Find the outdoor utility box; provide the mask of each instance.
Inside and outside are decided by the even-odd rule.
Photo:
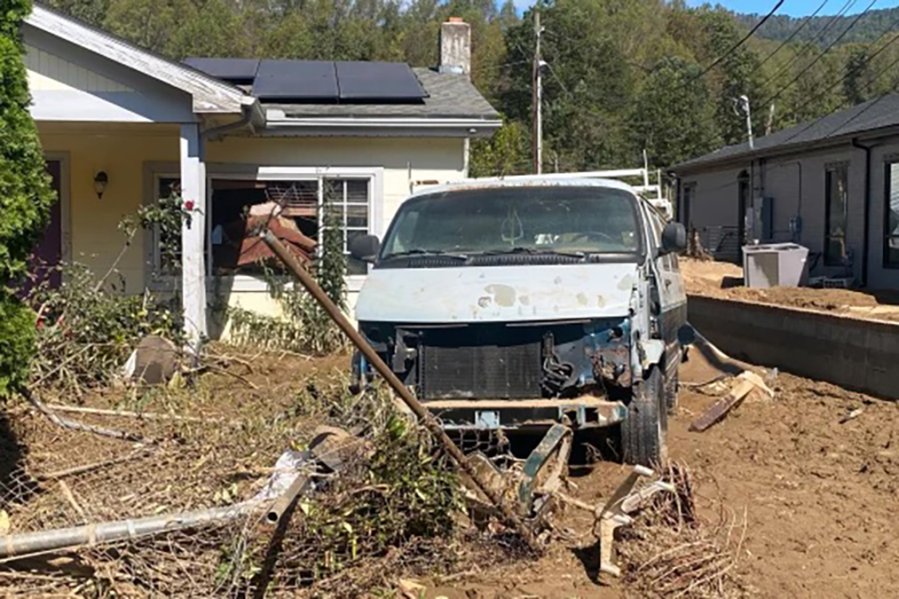
[[[766,288],[778,286],[795,287],[807,284],[808,275],[807,260],[809,251],[806,247],[791,243],[778,243],[774,244],[748,245],[743,247],[743,260],[744,282],[745,286],[753,288]]]

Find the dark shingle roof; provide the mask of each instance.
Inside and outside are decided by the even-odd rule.
[[[297,103],[276,104],[266,103],[264,107],[283,110],[286,117],[398,117],[427,118],[473,118],[487,120],[497,120],[501,117],[478,91],[466,76],[455,74],[443,74],[427,68],[412,68],[428,96],[420,103],[371,103],[359,104],[345,103],[323,104]]]
[[[899,94],[889,94],[884,96],[778,132],[755,140],[753,149],[746,143],[726,146],[710,153],[690,160],[673,167],[674,171],[685,170],[711,165],[751,155],[766,155],[800,146],[819,143],[825,145],[847,136],[895,126],[899,126]]]

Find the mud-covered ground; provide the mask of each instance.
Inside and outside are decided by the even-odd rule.
[[[732,517],[738,522],[734,534],[742,534],[741,522],[745,516],[745,538],[736,568],[751,595],[769,597],[899,597],[899,526],[896,515],[899,504],[899,405],[781,373],[775,382],[776,399],[742,404],[722,422],[703,433],[688,432],[689,422],[715,400],[714,396],[684,390],[677,414],[670,422],[669,439],[671,458],[688,464],[696,477],[700,516],[709,522]],[[588,534],[592,520],[585,512],[567,509],[564,525],[587,536],[583,543],[559,543],[540,561],[511,564],[496,571],[474,573],[466,581],[437,588],[432,596],[463,597],[608,597],[641,596],[631,588],[616,582],[605,588],[594,583],[596,555]],[[573,468],[571,475],[578,488],[573,494],[590,504],[600,501],[625,475],[628,468],[606,462],[587,468]],[[689,365],[682,373],[684,380],[705,381],[711,372],[700,365]],[[862,408],[861,415],[841,423],[850,412]]]
[[[680,265],[685,284],[689,293],[725,299],[730,299],[795,307],[867,319],[899,321],[899,292],[893,291],[830,289],[783,287],[764,289],[751,289],[743,286],[742,269],[731,263],[681,258]]]

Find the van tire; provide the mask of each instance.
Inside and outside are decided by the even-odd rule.
[[[679,378],[676,370],[673,376],[666,377],[665,394],[667,413],[670,415],[675,415],[678,405]]]
[[[625,463],[653,467],[664,462],[667,457],[667,405],[664,378],[659,367],[652,367],[647,377],[634,387],[631,400],[628,406],[628,415],[621,425],[621,440],[622,456]]]

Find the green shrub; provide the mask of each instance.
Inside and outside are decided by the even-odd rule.
[[[35,352],[35,313],[14,296],[0,289],[0,398],[19,388],[27,382],[30,364]]]
[[[20,30],[23,20],[31,12],[31,2],[27,0],[6,0],[0,13],[0,121],[0,246],[0,362],[0,395],[5,395],[26,381],[29,361],[33,353],[34,315],[19,301],[10,287],[26,273],[29,256],[44,227],[50,208],[55,200],[36,129],[28,109],[30,103]]]

